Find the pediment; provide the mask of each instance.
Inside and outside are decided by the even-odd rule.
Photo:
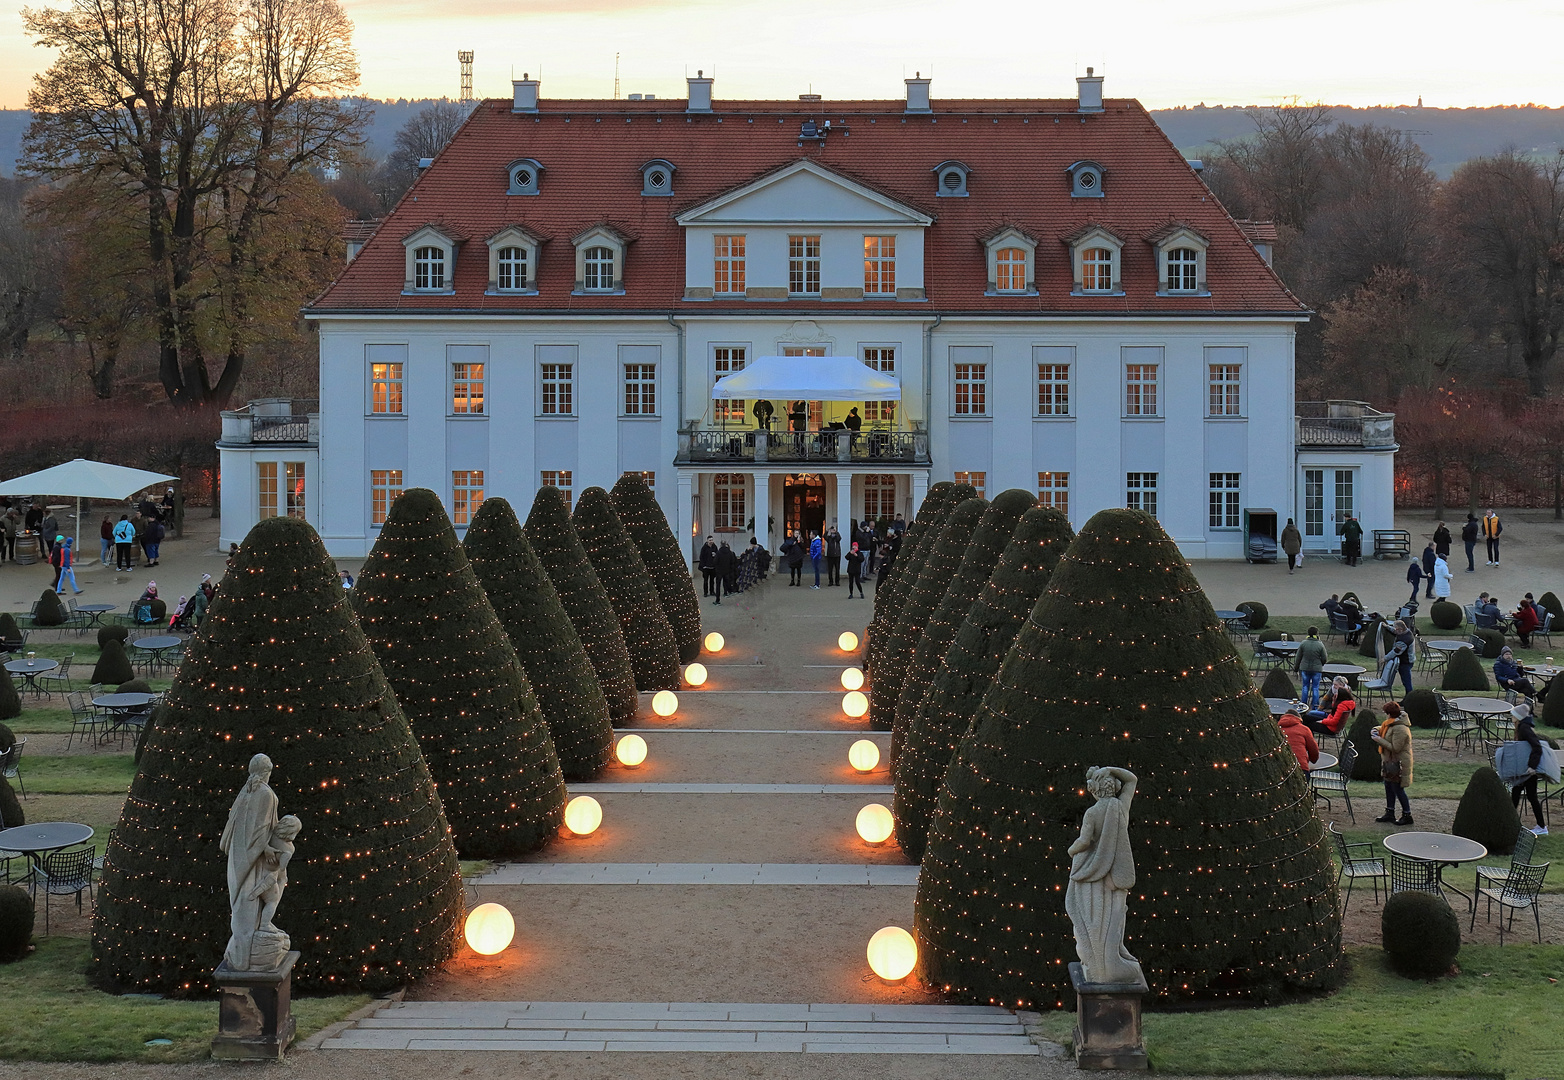
[[[794,223],[882,226],[927,226],[934,220],[929,215],[836,172],[807,161],[800,161],[690,208],[675,218],[680,225],[756,225]]]

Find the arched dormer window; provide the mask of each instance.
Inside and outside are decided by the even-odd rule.
[[[987,272],[986,295],[1036,295],[1036,239],[1015,227],[1007,225],[981,239],[985,247]]]
[[[1122,238],[1104,226],[1089,225],[1064,239],[1071,248],[1073,295],[1122,295]]]
[[[625,254],[630,238],[609,225],[599,224],[571,238],[576,251],[575,294],[623,294]]]
[[[1174,222],[1147,237],[1157,253],[1158,295],[1209,295],[1206,283],[1206,256],[1208,241],[1205,235],[1189,226]]]
[[[508,195],[539,195],[541,176],[544,167],[534,159],[526,158],[512,162],[508,167]]]
[[[664,159],[653,159],[642,166],[640,171],[643,179],[642,195],[650,197],[671,196],[673,192],[673,179],[676,166]]]
[[[951,160],[941,163],[932,170],[936,178],[936,196],[941,197],[968,197],[968,186],[969,168],[962,162]]]
[[[1066,167],[1071,183],[1071,196],[1077,198],[1100,198],[1105,196],[1103,181],[1106,169],[1100,164],[1089,160],[1079,160]]]
[[[595,246],[584,250],[583,257],[583,286],[586,291],[607,291],[613,289],[615,262],[613,249],[605,246]]]
[[[541,238],[521,227],[512,225],[501,230],[486,240],[489,255],[488,294],[536,294],[537,269]]]
[[[454,269],[458,243],[455,237],[433,225],[425,225],[404,238],[405,260],[404,293],[449,293],[454,291]]]

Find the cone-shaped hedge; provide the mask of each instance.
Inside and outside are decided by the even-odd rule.
[[[1377,781],[1381,779],[1381,756],[1371,736],[1386,719],[1371,708],[1364,708],[1359,710],[1348,730],[1348,740],[1354,744],[1357,755],[1351,779],[1359,781]]]
[[[1508,790],[1492,766],[1482,766],[1473,773],[1459,802],[1451,829],[1452,834],[1474,840],[1484,845],[1491,855],[1504,855],[1512,852],[1522,822]]]
[[[905,735],[895,767],[895,837],[907,857],[916,863],[922,859],[930,818],[957,742],[966,730],[983,697],[1073,534],[1065,515],[1054,509],[1033,507],[1023,515],[991,576],[974,602],[935,674]]]
[[[1154,995],[1161,999],[1262,996],[1285,987],[1327,987],[1339,980],[1341,928],[1329,845],[1304,776],[1184,558],[1153,518],[1137,511],[1108,510],[1097,514],[1067,550],[951,762],[922,863],[915,918],[924,977],[962,1002],[1061,1006],[1071,993],[1067,964],[1077,956],[1063,901],[1073,844],[1089,801],[1083,780],[1090,765],[1126,766],[1140,778],[1129,823],[1137,877],[1129,898],[1126,947],[1139,958]]]
[[[865,670],[872,684],[874,655],[877,643],[885,639],[894,627],[901,595],[915,577],[904,577],[904,571],[913,561],[919,545],[937,519],[942,525],[943,517],[953,506],[950,496],[955,484],[942,480],[931,487],[917,510],[915,517],[902,536],[900,545],[883,582],[877,584],[872,616],[864,652]]]
[[[908,593],[890,643],[889,668],[900,664],[900,671],[895,676],[898,686],[889,755],[892,766],[898,757],[902,740],[927,687],[926,679],[915,684],[912,677],[915,654],[925,635],[930,622],[953,580],[957,577],[965,554],[979,523],[990,505],[984,498],[972,498],[964,501],[951,512],[938,538],[929,547],[917,583]]]
[[[1450,656],[1445,667],[1441,683],[1441,691],[1488,691],[1490,687],[1487,675],[1475,651],[1470,648],[1456,649]]]
[[[34,624],[41,627],[61,626],[68,620],[68,614],[58,596],[52,588],[46,588],[41,595],[34,612]]]
[[[610,492],[610,499],[625,529],[640,555],[656,589],[665,616],[669,622],[678,646],[680,664],[686,664],[699,659],[702,638],[699,601],[694,591],[689,559],[682,552],[667,518],[641,474],[633,472],[620,477]]]
[[[1402,698],[1400,704],[1407,716],[1411,727],[1419,729],[1437,729],[1442,725],[1437,702],[1431,689],[1417,688]]]
[[[12,828],[26,824],[25,812],[13,789],[4,777],[0,777],[0,823],[3,823],[3,828]]]
[[[572,523],[566,496],[557,487],[540,487],[522,531],[545,568],[595,671],[615,726],[634,724],[639,704],[635,676],[618,617]]]
[[[22,711],[22,703],[14,682],[9,672],[5,672],[0,677],[0,720],[11,719],[21,715]]]
[[[112,625],[102,627],[98,630],[97,639],[101,649],[110,639],[123,643],[129,640],[128,628],[124,626]]]
[[[539,706],[551,732],[562,771],[568,780],[591,780],[607,763],[612,752],[613,736],[607,701],[598,685],[597,676],[542,564],[532,549],[510,504],[502,498],[490,497],[474,517],[462,543],[474,571],[529,678]]]
[[[1564,629],[1564,606],[1552,591],[1546,591],[1537,601],[1538,605],[1546,611],[1553,613],[1554,623],[1557,628]]]
[[[111,639],[101,645],[99,657],[92,673],[92,683],[104,685],[116,685],[130,681],[135,676],[124,645],[119,640]]]
[[[21,641],[21,632],[14,616],[9,612],[0,611],[0,642],[11,641]]]
[[[908,641],[909,630],[905,620],[911,598],[917,590],[925,563],[937,548],[948,518],[959,504],[977,496],[970,484],[953,485],[941,492],[937,502],[932,491],[914,525],[923,529],[909,557],[904,546],[895,563],[901,574],[882,616],[877,608],[876,617],[877,631],[871,630],[874,646],[872,666],[869,672],[871,684],[871,727],[876,730],[893,730],[904,673],[916,640]]]
[[[1293,701],[1297,699],[1297,690],[1287,672],[1279,667],[1270,669],[1262,682],[1260,690],[1262,696],[1268,698],[1277,698]]]
[[[266,752],[276,765],[270,780],[281,814],[296,814],[305,826],[288,873],[290,883],[276,920],[303,953],[294,972],[294,988],[320,992],[393,988],[434,971],[454,953],[463,912],[460,870],[444,813],[416,741],[348,602],[333,565],[312,527],[294,518],[275,516],[252,528],[174,679],[161,719],[151,733],[107,854],[93,927],[92,973],[100,986],[177,995],[204,994],[229,937],[226,859],[217,844],[253,753]]]
[[[439,498],[429,489],[411,488],[397,497],[350,593],[354,610],[404,711],[439,790],[458,853],[474,860],[513,857],[535,850],[555,835],[563,821],[564,781],[553,741],[524,670],[471,567]]]
[[[600,487],[589,487],[578,498],[571,520],[617,616],[634,671],[637,689],[643,692],[679,688],[679,652],[677,643],[647,569],[618,516],[606,491]]]

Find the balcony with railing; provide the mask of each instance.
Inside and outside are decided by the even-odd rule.
[[[1378,411],[1361,401],[1334,400],[1319,402],[1300,402],[1296,404],[1295,431],[1295,444],[1298,448],[1392,450],[1397,448],[1394,427],[1395,414]]]
[[[319,442],[320,420],[318,399],[254,399],[240,409],[222,411],[222,446],[239,446],[257,444],[284,444],[317,446]]]
[[[798,432],[740,428],[720,429],[699,429],[691,427],[679,432],[676,465],[717,464],[789,464],[802,462],[868,465],[930,465],[928,433],[923,431],[863,430],[855,433],[841,428]]]

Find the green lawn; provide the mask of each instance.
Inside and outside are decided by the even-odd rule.
[[[1459,957],[1460,975],[1427,982],[1405,979],[1389,972],[1377,947],[1348,949],[1347,985],[1334,994],[1306,1002],[1272,1008],[1148,1014],[1145,1018],[1145,1039],[1153,1070],[1171,1074],[1227,1075],[1278,1072],[1300,1075],[1545,1077],[1559,1075],[1558,1017],[1564,1012],[1564,946],[1513,946],[1465,946]],[[1067,1043],[1074,1023],[1073,1013],[1046,1013],[1041,1025],[1046,1036]]]
[[[217,1025],[216,1001],[174,1001],[153,997],[108,995],[91,988],[84,977],[91,946],[84,938],[37,938],[38,947],[32,954],[10,965],[0,964],[0,1059],[46,1061],[81,1061],[187,1062],[207,1058]],[[371,1000],[366,994],[322,998],[293,998],[293,1010],[300,1040],[341,1019]],[[171,1039],[171,1045],[147,1046],[152,1039]]]
[[[29,796],[36,794],[78,795],[91,794],[125,794],[136,772],[133,757],[129,752],[88,755],[23,757],[21,772]]]

